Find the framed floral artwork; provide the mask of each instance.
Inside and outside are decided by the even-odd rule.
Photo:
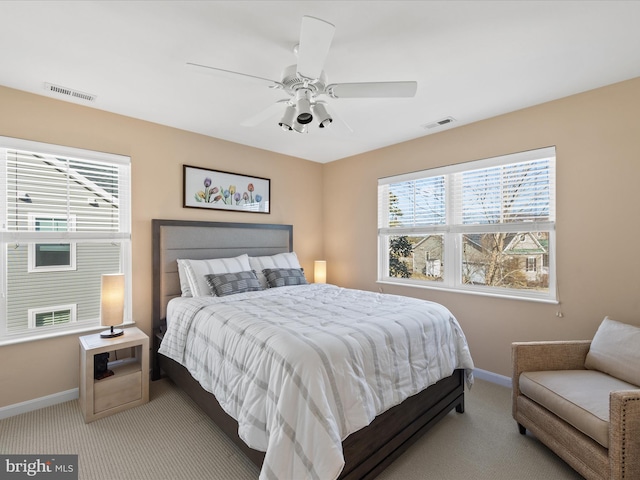
[[[258,213],[270,213],[270,180],[265,178],[209,169],[187,165],[183,165],[183,179],[184,207],[236,211]]]

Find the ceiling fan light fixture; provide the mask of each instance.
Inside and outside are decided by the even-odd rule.
[[[313,120],[313,115],[311,111],[310,92],[306,89],[301,89],[296,92],[297,103],[296,108],[296,121],[300,124],[305,125],[309,123]]]
[[[289,131],[292,130],[294,122],[295,122],[296,110],[294,106],[289,104],[286,108],[282,118],[278,125],[285,131]]]
[[[318,120],[319,124],[319,128],[324,128],[328,126],[333,122],[333,118],[331,116],[327,111],[323,103],[315,103],[312,108],[314,115]]]
[[[307,124],[302,124],[297,121],[294,121],[292,128],[292,130],[298,133],[308,133],[308,129]]]

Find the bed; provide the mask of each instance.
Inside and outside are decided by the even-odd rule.
[[[442,306],[414,299],[342,289],[335,286],[317,284],[281,287],[220,297],[182,298],[177,259],[234,259],[246,255],[257,259],[290,254],[293,250],[293,227],[288,225],[153,220],[153,315],[154,339],[153,380],[165,375],[187,392],[224,432],[261,470],[260,478],[289,478],[356,479],[373,478],[430,428],[452,410],[464,413],[464,383],[470,384],[473,364],[462,332],[451,314]],[[400,311],[399,302],[407,301],[412,324],[416,322],[417,308],[428,304],[429,317],[442,317],[453,329],[443,328],[442,338],[452,339],[447,344],[441,338],[435,342],[443,353],[433,360],[421,360],[432,372],[423,379],[412,364],[409,374],[399,373],[397,359],[390,354],[378,355],[376,361],[358,362],[367,354],[353,349],[352,338],[366,338],[366,344],[375,350],[374,333],[355,330],[367,328],[365,322],[378,322],[374,326],[393,351],[411,350],[411,344],[406,347],[398,337],[405,336],[410,343],[415,336],[401,322],[379,323]],[[194,367],[206,357],[213,357],[214,367],[202,366],[207,373],[221,363],[228,363],[238,370],[248,370],[253,377],[241,382],[216,371],[211,381]],[[375,372],[379,393],[370,394],[362,379],[346,385],[357,376],[351,374],[354,369]],[[357,369],[336,356],[336,350],[344,350],[357,360]],[[322,358],[304,370],[291,358]],[[266,392],[264,406],[254,390],[243,390],[257,384]],[[395,364],[396,374],[388,376],[377,363]],[[285,365],[284,373],[274,374],[268,366],[273,362]],[[331,337],[330,346],[320,348],[315,336]],[[341,388],[342,383],[357,395],[328,394]],[[229,336],[228,325],[239,332],[237,338]],[[242,361],[230,355],[231,350],[241,352]],[[319,327],[332,323],[331,334]],[[389,325],[394,325],[400,334],[392,334]],[[195,351],[182,350],[188,342]],[[428,335],[439,335],[440,326]],[[365,319],[354,316],[366,311]],[[389,380],[394,388],[383,388]],[[299,391],[303,400],[294,400]],[[254,352],[252,344],[261,345]],[[167,311],[171,314],[167,328]],[[302,348],[311,348],[307,355]]]

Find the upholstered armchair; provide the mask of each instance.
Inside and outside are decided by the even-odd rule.
[[[522,434],[528,430],[588,480],[602,479],[623,480],[640,479],[640,328],[624,324],[605,318],[592,341],[517,342],[512,345],[513,385],[513,415]]]

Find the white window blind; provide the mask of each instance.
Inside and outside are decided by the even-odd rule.
[[[454,202],[462,202],[462,224],[488,224],[545,221],[554,219],[555,214],[551,200],[551,180],[553,176],[552,157],[466,171],[455,174],[453,178]]]
[[[99,324],[100,277],[104,273],[123,273],[130,280],[130,159],[123,156],[8,138],[0,136],[0,198],[2,202],[0,238],[2,249],[2,309],[5,321],[0,320],[0,341],[27,338],[37,334],[29,329],[29,311],[44,311],[61,303],[78,305],[76,322],[56,322],[38,329],[38,335]],[[64,250],[69,252],[69,261],[57,266]],[[60,252],[48,251],[56,247]]]
[[[83,158],[48,153],[45,146],[41,146],[42,151],[8,148],[0,149],[0,153],[5,160],[6,214],[4,221],[4,230],[8,232],[34,232],[29,223],[28,215],[32,210],[25,206],[33,205],[40,215],[49,215],[57,219],[68,218],[68,225],[75,225],[74,229],[67,229],[68,238],[126,238],[129,234],[129,169],[128,158],[95,152],[85,152]],[[47,238],[46,232],[34,235],[38,238]],[[71,221],[73,215],[76,221]]]
[[[519,296],[555,301],[555,152],[554,146],[504,156],[379,179],[378,188],[379,280],[493,294]],[[544,270],[526,268],[533,261],[545,266]]]

